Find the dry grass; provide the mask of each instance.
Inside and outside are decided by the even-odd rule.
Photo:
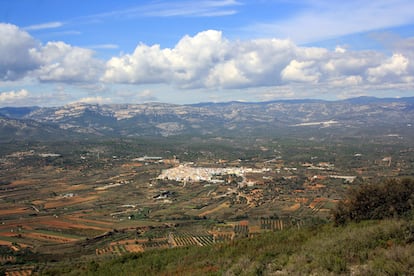
[[[26,207],[17,207],[19,208],[4,209],[0,209],[0,216],[14,215],[19,214],[25,214],[32,213],[31,209],[29,209]]]
[[[32,232],[28,233],[25,233],[21,236],[32,239],[49,241],[53,242],[62,243],[66,243],[78,241],[80,239],[72,238],[71,238],[55,235],[41,233],[37,233]]]
[[[205,211],[199,214],[199,216],[206,216],[213,213],[217,212],[223,209],[229,208],[230,204],[229,202],[225,202],[221,204],[212,209],[208,210]]]
[[[297,204],[294,204],[290,206],[284,208],[283,211],[293,212],[297,210],[301,207],[301,204],[299,203],[295,203]]]
[[[75,196],[74,197],[66,198],[53,199],[44,203],[44,208],[49,209],[55,208],[59,208],[77,204],[84,203],[96,200],[99,197],[95,196],[89,196],[85,197]]]

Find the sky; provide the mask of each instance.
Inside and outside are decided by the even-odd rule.
[[[363,96],[388,97],[414,97],[414,1],[410,0],[258,0],[254,1],[242,0],[125,0],[121,1],[101,0],[0,0],[0,106],[59,106],[80,102],[98,104],[160,102],[179,104],[207,102],[248,101],[252,102],[288,99],[316,99],[335,100]]]

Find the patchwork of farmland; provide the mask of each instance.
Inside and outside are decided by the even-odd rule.
[[[265,231],[276,231],[289,227],[300,227],[312,219],[327,219],[332,209],[347,189],[374,175],[377,171],[386,176],[394,176],[403,171],[398,164],[409,166],[408,162],[383,163],[377,157],[371,171],[367,159],[358,163],[366,167],[354,169],[345,168],[331,162],[322,162],[314,156],[326,152],[322,145],[311,150],[306,146],[298,146],[307,151],[308,157],[300,150],[287,161],[278,157],[282,147],[274,141],[254,141],[254,145],[240,155],[254,157],[223,160],[222,155],[234,158],[234,147],[228,149],[209,147],[202,150],[174,149],[158,144],[151,149],[167,157],[148,157],[141,150],[142,158],[137,158],[130,148],[140,151],[141,144],[106,143],[62,148],[63,154],[45,156],[36,152],[46,152],[46,145],[23,145],[33,149],[22,152],[13,152],[13,146],[0,156],[0,261],[11,268],[6,271],[11,275],[18,275],[18,269],[13,267],[13,263],[60,261],[70,259],[89,260],[95,258],[110,258],[128,253],[140,252],[162,248],[194,246],[208,246],[214,243],[249,237]],[[266,143],[267,150],[261,149],[256,143]],[[21,274],[31,270],[24,266]],[[53,150],[60,150],[60,145]]]

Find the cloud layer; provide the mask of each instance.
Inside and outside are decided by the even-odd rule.
[[[26,75],[28,71],[35,69],[39,66],[38,62],[31,55],[30,50],[39,47],[38,43],[27,33],[20,30],[17,26],[9,24],[0,24],[0,80],[16,80]]]
[[[11,24],[0,24],[0,82],[8,82],[16,84],[23,79],[28,78],[38,83],[96,84],[100,82],[108,84],[132,84],[136,85],[155,84],[169,85],[181,89],[206,89],[210,90],[255,88],[256,87],[273,87],[287,91],[286,87],[314,90],[319,89],[344,92],[344,89],[357,89],[361,92],[376,89],[393,89],[397,91],[403,91],[414,88],[414,49],[413,38],[394,40],[392,54],[373,50],[365,51],[354,51],[340,46],[333,50],[314,47],[302,47],[287,39],[228,40],[220,31],[210,30],[199,32],[193,36],[185,35],[173,48],[163,48],[159,45],[139,44],[132,53],[122,54],[105,61],[96,58],[92,50],[74,46],[58,41],[41,44],[25,31]],[[10,91],[0,94],[3,102],[14,98],[28,96],[21,92]],[[105,97],[84,98],[84,101],[108,101]],[[293,89],[288,89],[291,94]]]
[[[82,82],[95,81],[100,73],[103,62],[94,58],[94,54],[92,50],[72,46],[62,42],[49,42],[43,46],[25,31],[14,25],[0,23],[0,53],[0,80],[7,81],[14,81],[26,77],[33,77],[41,82],[49,81],[54,82]]]
[[[0,93],[0,104],[5,104],[23,101],[29,96],[29,92],[27,90],[23,89],[19,91],[9,91]]]
[[[173,48],[162,48],[158,45],[149,46],[144,44],[138,45],[133,53],[111,58],[106,64],[106,70],[103,76],[102,80],[107,82],[141,84],[150,83],[165,83],[174,85],[181,88],[208,88],[219,89],[244,88],[260,86],[278,86],[301,83],[312,85],[324,84],[336,87],[341,86],[369,85],[376,86],[392,84],[398,84],[412,88],[414,70],[413,49],[405,47],[405,51],[400,50],[389,56],[377,51],[349,51],[339,47],[333,51],[324,48],[304,47],[299,47],[289,40],[271,39],[265,39],[242,41],[230,41],[223,37],[220,31],[209,30],[199,33],[192,37],[188,36],[183,37]]]

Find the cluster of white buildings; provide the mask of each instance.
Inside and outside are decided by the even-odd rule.
[[[176,167],[164,170],[163,169],[162,173],[156,178],[162,180],[174,180],[180,182],[198,182],[202,181],[213,182],[224,182],[216,178],[217,176],[230,175],[243,176],[247,173],[256,173],[263,172],[263,169],[257,169],[238,167],[215,168],[203,167],[193,167],[188,164],[182,164]]]

